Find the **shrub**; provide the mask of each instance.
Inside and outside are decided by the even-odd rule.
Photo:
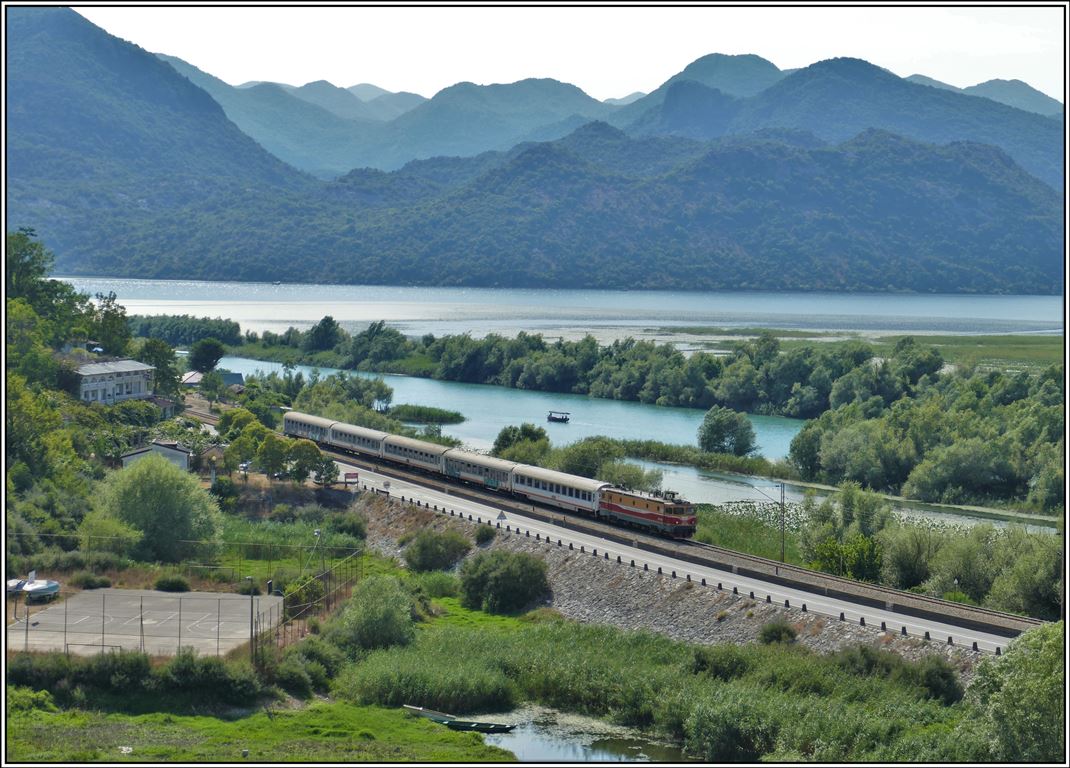
[[[88,571],[79,571],[74,574],[68,579],[68,583],[72,586],[87,590],[111,587],[111,582],[108,577],[98,576]]]
[[[460,572],[462,603],[465,607],[496,613],[518,611],[549,592],[546,564],[541,560],[528,554],[493,551],[481,553],[463,564]]]
[[[881,650],[865,645],[861,645],[842,649],[831,658],[841,668],[854,676],[874,676],[886,678],[904,666],[904,662],[902,658],[893,653]]]
[[[891,678],[915,685],[923,691],[926,697],[939,701],[946,705],[954,704],[963,698],[964,692],[955,672],[947,660],[941,656],[930,655],[912,664],[904,664]]]
[[[72,668],[72,659],[62,653],[49,653],[45,654],[19,654],[10,660],[7,667],[7,681],[8,685],[24,686],[37,690],[56,690],[60,681],[69,678]]]
[[[236,590],[238,594],[245,595],[252,595],[254,596],[262,594],[259,584],[256,581],[247,579],[243,579],[239,583]]]
[[[362,515],[358,512],[353,510],[334,513],[328,520],[328,525],[332,530],[350,535],[357,539],[363,540],[366,536],[366,522]]]
[[[759,637],[760,642],[764,644],[781,643],[790,643],[794,641],[796,636],[795,630],[783,619],[776,619],[765,624],[760,630]]]
[[[327,677],[333,678],[342,668],[345,662],[345,655],[337,646],[333,645],[321,637],[308,637],[301,642],[287,649],[287,653],[299,655],[310,662],[318,665],[324,670]]]
[[[152,678],[152,673],[148,655],[141,653],[120,651],[113,653],[101,653],[84,660],[73,668],[71,678],[72,682],[105,690],[109,689],[119,692],[124,692],[148,687]]]
[[[419,584],[427,595],[432,598],[455,597],[460,593],[460,581],[454,574],[439,571],[421,574]]]
[[[300,658],[295,656],[289,656],[280,663],[275,671],[275,680],[278,685],[291,694],[299,698],[306,699],[311,695],[312,689],[311,679]]]
[[[360,583],[354,592],[349,603],[333,626],[330,637],[343,647],[353,652],[406,644],[412,641],[415,634],[413,615],[414,608],[413,599],[397,578],[386,576],[372,576]]]
[[[477,545],[485,545],[494,539],[496,535],[496,528],[486,524],[482,524],[477,527],[475,534],[475,540]]]
[[[6,691],[6,711],[9,716],[18,713],[26,713],[35,711],[56,712],[57,708],[50,693],[44,690],[35,691],[25,687],[15,687],[8,685]]]
[[[166,575],[158,578],[155,583],[155,589],[159,591],[172,592],[186,592],[190,591],[190,586],[188,580],[184,577],[180,575]]]
[[[735,762],[755,762],[760,757],[771,750],[775,742],[775,721],[764,713],[758,700],[739,692],[733,691],[728,695],[715,701],[705,700],[698,703],[685,724],[686,742],[688,752],[710,762],[722,763]]]
[[[314,612],[325,593],[324,583],[318,578],[308,578],[300,582],[290,582],[284,591],[284,602],[286,614],[290,617],[303,616],[308,616]],[[273,583],[273,589],[277,588]]]
[[[410,569],[417,572],[426,571],[443,570],[451,568],[469,551],[471,544],[465,537],[453,530],[440,533],[430,530],[421,530],[413,539],[404,553],[405,561]]]
[[[316,617],[311,617],[308,622],[308,632],[314,635],[319,635],[322,630],[322,626],[320,620]]]
[[[215,496],[222,510],[229,512],[233,511],[240,495],[240,490],[236,483],[229,477],[222,476],[218,476],[210,488],[210,493]]]
[[[696,673],[705,673],[712,677],[725,681],[731,680],[743,676],[750,668],[750,662],[744,651],[737,646],[725,644],[699,648],[695,649],[692,661],[692,671]]]
[[[243,704],[252,701],[261,691],[253,668],[246,662],[228,664],[218,657],[199,657],[192,648],[184,648],[157,672],[158,679],[164,688],[195,693],[207,699],[233,704]]]

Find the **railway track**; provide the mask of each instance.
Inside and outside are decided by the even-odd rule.
[[[1011,638],[1045,622],[1041,620],[968,605],[835,576],[792,565],[691,540],[672,540],[654,536],[643,531],[605,524],[588,518],[564,514],[559,510],[481,489],[437,475],[433,477],[355,455],[320,446],[324,453],[339,461],[389,477],[443,492],[459,498],[536,518],[563,528],[599,537],[623,545],[650,552],[819,595],[917,618],[927,619]],[[215,426],[219,420],[216,415],[200,411],[187,410],[185,414]]]

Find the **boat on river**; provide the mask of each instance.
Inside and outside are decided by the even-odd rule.
[[[412,715],[426,718],[443,725],[453,730],[462,731],[472,731],[484,733],[506,733],[511,731],[515,728],[515,724],[505,724],[475,721],[461,720],[452,715],[417,706],[403,705],[404,709]]]
[[[568,423],[570,419],[570,412],[550,411],[547,418],[548,422]]]

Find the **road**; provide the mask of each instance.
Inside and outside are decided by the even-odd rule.
[[[360,486],[377,491],[389,490],[391,496],[461,515],[493,524],[554,546],[571,547],[614,562],[620,557],[622,567],[646,568],[653,573],[659,568],[669,578],[674,571],[677,578],[701,583],[704,578],[708,588],[738,591],[740,595],[771,602],[794,609],[827,616],[879,630],[883,621],[887,631],[922,638],[928,634],[933,642],[948,643],[972,649],[974,642],[978,651],[993,653],[1005,650],[1009,641],[1007,637],[904,614],[791,588],[707,566],[701,566],[610,541],[562,527],[510,510],[506,512],[489,504],[475,502],[449,493],[448,488],[429,479],[426,486],[382,475],[363,468],[336,461],[341,478],[347,472],[358,472]]]

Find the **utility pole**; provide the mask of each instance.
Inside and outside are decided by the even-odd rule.
[[[781,539],[780,558],[781,564],[785,562],[785,483],[781,481],[780,486],[781,495],[780,493],[780,527]]]
[[[254,602],[252,577],[247,575],[246,579],[249,584],[250,606],[250,646],[251,662],[255,665],[255,654],[254,631]]]

